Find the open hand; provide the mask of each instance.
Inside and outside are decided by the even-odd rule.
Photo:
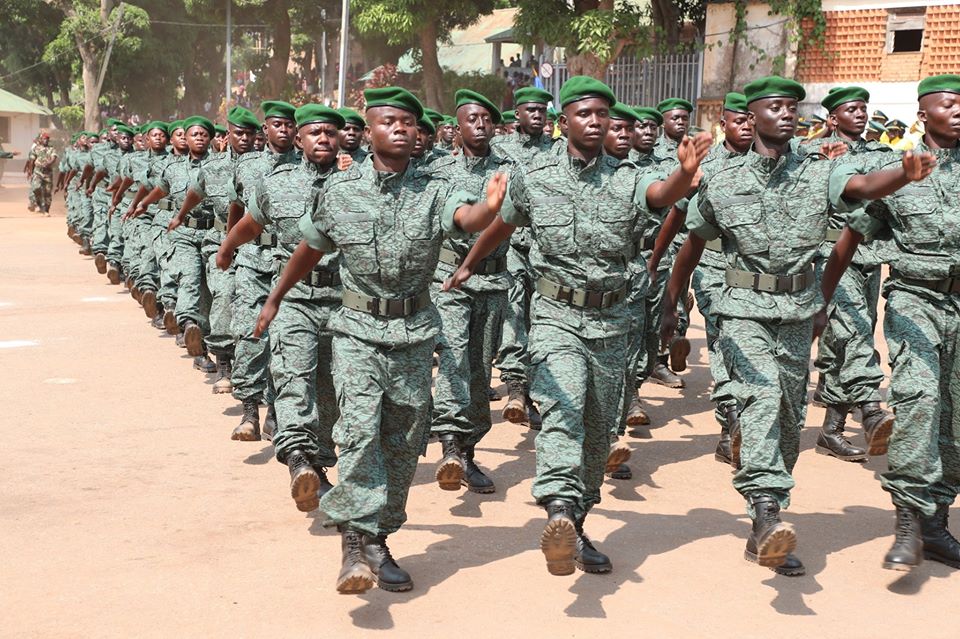
[[[912,181],[919,181],[930,175],[936,165],[936,159],[934,155],[930,153],[915,153],[907,151],[902,158],[902,167],[908,178]]]
[[[348,169],[352,164],[353,160],[351,156],[346,154],[342,154],[337,157],[337,167],[339,171],[344,171]]]
[[[488,183],[486,188],[487,204],[488,208],[494,213],[499,212],[505,197],[508,178],[506,174],[498,172],[494,174]]]
[[[215,261],[217,266],[220,270],[225,271],[230,267],[233,257],[232,252],[230,253],[225,252],[225,247],[221,246],[216,255]]]
[[[257,320],[253,336],[259,339],[267,329],[274,319],[278,311],[278,304],[269,295],[262,308]]]
[[[713,142],[712,137],[708,132],[702,132],[693,138],[685,137],[680,143],[677,150],[677,156],[683,170],[690,174],[695,173],[698,169],[701,162],[707,155]]]
[[[816,340],[823,332],[827,323],[827,314],[826,309],[820,309],[813,317],[813,339]]]
[[[465,282],[472,276],[473,272],[461,265],[443,284],[442,289],[445,292],[455,289],[460,289]]]
[[[167,228],[167,232],[171,232],[173,231],[182,225],[182,221],[179,216],[174,216],[169,223]]]
[[[826,156],[827,158],[832,160],[840,157],[848,152],[848,146],[844,142],[838,141],[833,142],[826,142],[820,146],[820,152]]]

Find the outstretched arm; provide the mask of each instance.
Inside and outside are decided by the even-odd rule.
[[[708,132],[699,133],[695,138],[684,138],[678,146],[677,154],[681,165],[665,180],[655,182],[647,188],[646,197],[648,207],[652,209],[669,207],[688,194],[698,171],[701,162],[708,153],[713,140]]]
[[[276,286],[268,296],[259,315],[253,335],[258,338],[265,332],[277,314],[282,299],[296,283],[304,277],[318,264],[324,253],[311,248],[305,241],[301,241],[298,245],[285,267]]]
[[[677,315],[677,302],[679,298],[688,288],[690,276],[698,263],[703,252],[706,241],[695,233],[690,233],[681,248],[676,257],[664,297],[661,330],[661,342],[665,347],[674,336],[678,320]]]
[[[516,227],[507,223],[500,217],[496,216],[493,222],[487,226],[453,275],[444,282],[443,291],[460,288],[472,275],[477,265],[488,256],[504,241],[511,236]]]
[[[504,199],[508,179],[505,173],[496,173],[487,184],[486,193],[486,199],[471,205],[464,205],[458,208],[454,215],[454,221],[457,227],[468,233],[474,233],[482,231],[487,228],[499,212]]]
[[[230,229],[220,246],[217,253],[216,260],[217,266],[222,270],[226,270],[232,262],[233,256],[238,247],[254,239],[262,232],[264,227],[260,224],[248,213],[236,224]]]
[[[843,192],[843,198],[850,200],[878,200],[892,194],[910,182],[919,181],[930,175],[936,165],[936,157],[929,153],[916,154],[908,152],[903,155],[901,166],[893,169],[876,171],[862,175],[854,175],[849,179]]]
[[[826,310],[834,294],[840,278],[851,262],[859,245],[863,240],[863,235],[846,226],[843,230],[830,255],[821,277],[821,289],[824,301],[824,307],[818,311],[814,317],[814,338],[818,337],[825,328],[827,320],[827,314]]]
[[[177,214],[173,217],[168,225],[168,232],[172,231],[182,224],[187,214],[194,208],[203,201],[203,197],[191,188],[187,192],[183,203]]]
[[[657,236],[655,242],[651,257],[648,263],[648,271],[654,278],[660,261],[677,235],[683,227],[686,216],[686,212],[681,210],[677,207],[673,206],[665,219]]]

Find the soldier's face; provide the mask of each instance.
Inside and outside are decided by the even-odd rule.
[[[41,136],[39,139],[39,143],[43,146],[48,146],[49,144],[49,137],[45,136]]]
[[[438,133],[440,138],[444,143],[449,144],[453,142],[456,132],[455,126],[448,124],[444,124],[440,126]]]
[[[865,102],[861,100],[840,104],[828,117],[828,123],[832,129],[838,131],[845,137],[852,139],[857,139],[862,136],[866,128],[868,119],[867,106]]]
[[[182,154],[187,152],[188,148],[186,136],[186,131],[182,128],[177,128],[171,135],[171,141],[172,145],[177,152]]]
[[[659,126],[655,121],[649,120],[638,121],[635,125],[634,148],[641,153],[649,153],[655,146],[659,131]]]
[[[262,131],[258,131],[254,139],[253,147],[255,151],[263,151],[265,147],[266,143],[266,137]]]
[[[346,123],[344,127],[339,132],[339,143],[341,148],[349,152],[353,152],[359,148],[362,140],[363,130],[360,126],[350,123]]]
[[[756,135],[771,143],[779,145],[786,144],[795,134],[797,123],[797,99],[790,97],[770,97],[753,101],[748,105],[753,119]]]
[[[332,165],[335,161],[339,150],[338,131],[335,125],[331,123],[319,122],[303,125],[297,132],[297,143],[302,149],[305,157],[311,162],[323,167]]]
[[[606,153],[618,159],[625,159],[628,155],[633,146],[634,122],[612,118],[604,140],[604,149]]]
[[[474,155],[482,156],[488,153],[490,139],[494,136],[495,127],[488,109],[478,104],[467,104],[458,108],[457,113],[458,124],[463,146]]]
[[[665,135],[670,138],[676,141],[681,140],[686,135],[689,125],[690,113],[683,109],[672,109],[663,114],[664,121],[663,125]]]
[[[131,136],[126,133],[119,133],[119,132],[115,134],[115,138],[118,144],[119,148],[123,151],[128,151],[132,146],[133,141]]]
[[[419,158],[423,156],[429,147],[430,140],[432,139],[432,134],[426,128],[418,127],[417,132],[417,136],[411,155],[416,158]]]
[[[721,122],[722,129],[725,137],[725,142],[735,151],[741,153],[745,152],[752,144],[754,132],[752,123],[749,114],[730,111],[724,111]]]
[[[546,114],[547,108],[545,104],[533,103],[526,103],[519,105],[516,109],[517,123],[521,131],[534,137],[541,135],[544,130],[546,122]]]
[[[256,129],[250,128],[244,128],[238,127],[229,123],[229,134],[228,139],[230,147],[238,154],[242,154],[251,150],[256,136]]]
[[[158,152],[164,149],[167,143],[167,136],[164,131],[158,128],[154,128],[147,132],[147,140],[151,151]]]
[[[367,126],[364,132],[369,135],[371,146],[375,154],[390,158],[409,158],[416,142],[418,137],[416,118],[414,114],[406,110],[390,106],[379,106],[368,110],[366,114]]]
[[[610,123],[609,114],[609,104],[605,99],[597,97],[591,97],[570,103],[564,109],[561,123],[566,122],[569,139],[574,146],[586,154],[597,154],[602,148],[605,136]]]
[[[292,148],[295,134],[295,125],[293,121],[286,118],[274,117],[266,118],[264,125],[267,140],[274,151],[281,153],[288,151]]]
[[[920,98],[919,105],[918,118],[924,125],[925,135],[933,138],[940,144],[955,144],[960,138],[960,95],[947,92],[926,94]]]
[[[186,132],[187,147],[190,153],[196,156],[199,156],[206,152],[210,144],[211,137],[207,129],[199,125],[193,125]]]

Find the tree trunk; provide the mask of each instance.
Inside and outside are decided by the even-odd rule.
[[[601,59],[593,53],[587,52],[578,54],[567,54],[567,67],[571,76],[576,75],[586,75],[600,80],[605,81],[607,62]]]
[[[84,126],[86,130],[95,131],[100,130],[99,115],[99,93],[97,89],[97,83],[99,71],[95,52],[89,50],[78,37],[77,43],[82,62],[82,80],[84,92]]]
[[[660,28],[662,35],[662,43],[671,51],[675,50],[678,46],[680,42],[680,32],[682,28],[678,9],[675,3],[671,0],[653,0],[651,3],[652,15],[654,26]]]
[[[437,39],[437,26],[435,20],[429,20],[424,23],[420,32],[421,61],[423,70],[423,77],[426,106],[443,112],[444,108],[443,100],[442,71],[438,60]]]
[[[268,13],[275,19],[272,24],[273,30],[272,54],[265,75],[265,95],[280,96],[286,83],[286,74],[291,48],[291,27],[288,0],[271,0],[267,6]]]

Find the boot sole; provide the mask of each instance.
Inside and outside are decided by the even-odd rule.
[[[177,323],[175,314],[173,310],[169,309],[165,311],[163,318],[163,324],[166,331],[169,335],[176,336],[179,332],[179,327]]]
[[[920,564],[914,565],[905,564],[897,562],[890,562],[884,561],[882,567],[885,569],[894,571],[899,572],[908,573],[915,569]]]
[[[895,420],[895,416],[891,416],[876,427],[867,442],[868,446],[868,454],[871,456],[879,456],[887,454],[888,450],[889,442]]]
[[[610,563],[599,565],[588,565],[584,564],[580,561],[575,561],[576,568],[581,571],[588,574],[604,574],[612,571],[612,563]]]
[[[355,571],[354,572],[340,579],[337,584],[336,588],[339,594],[353,595],[366,593],[375,586],[374,578],[371,572]]]
[[[506,421],[516,424],[522,424],[529,423],[529,416],[524,408],[515,406],[507,405],[502,411],[502,418]]]
[[[928,551],[924,551],[923,554],[924,559],[941,563],[954,568],[960,569],[960,561],[958,561],[944,557],[936,553]]]
[[[805,567],[802,567],[794,569],[788,569],[781,566],[770,567],[770,569],[778,574],[792,577],[805,575],[806,573]],[[744,558],[752,563],[759,563],[756,555],[748,551],[744,551]]]
[[[102,275],[106,274],[107,268],[106,258],[104,254],[98,253],[95,257],[95,264],[97,272]]]
[[[465,478],[461,480],[461,486],[467,488],[471,492],[478,494],[491,494],[496,492],[495,486],[483,487],[471,486]]]
[[[541,535],[540,546],[546,560],[548,572],[553,575],[562,576],[573,574],[576,567],[575,557],[576,551],[576,532],[573,522],[564,518],[548,522]]]
[[[141,303],[146,317],[153,319],[158,313],[156,295],[155,291],[147,290],[142,295]]]
[[[262,431],[262,435],[263,439],[269,442],[272,442],[276,434],[275,429],[271,429],[263,428]]]
[[[626,419],[626,424],[629,426],[647,426],[651,424],[651,421],[648,415],[644,413],[643,415],[628,415]]]
[[[297,509],[302,512],[310,512],[319,508],[319,499],[317,493],[320,487],[320,479],[318,474],[311,469],[302,472],[295,477],[291,483],[291,495],[296,503]]]
[[[231,383],[224,385],[220,385],[214,384],[212,390],[212,394],[225,394],[232,393],[233,387]]]
[[[632,451],[626,447],[618,447],[610,451],[605,466],[605,473],[611,474],[617,471],[619,466],[627,462],[631,457]]]
[[[796,549],[797,539],[792,525],[787,523],[780,523],[778,529],[770,535],[758,549],[755,562],[761,566],[771,568],[778,568],[783,564],[787,556]],[[745,552],[745,556],[749,561],[751,553]]]
[[[682,381],[676,382],[666,382],[657,378],[650,376],[647,381],[670,388],[676,388],[674,389],[684,388],[686,384]]]
[[[120,275],[118,269],[108,269],[107,274],[108,281],[113,285],[120,285]]]
[[[188,354],[194,357],[200,356],[204,354],[202,331],[199,326],[194,324],[187,327],[184,332],[184,340]]]
[[[827,456],[831,456],[843,461],[856,462],[865,461],[869,456],[865,453],[861,455],[845,456],[840,455],[828,448],[823,446],[817,445],[815,449],[818,454]]]
[[[377,584],[378,588],[390,592],[404,592],[412,590],[414,586],[413,581],[402,584],[389,584],[378,579]]]
[[[436,473],[435,477],[440,489],[447,491],[459,491],[464,480],[464,470],[461,464],[456,461],[442,462]]]
[[[670,367],[674,372],[681,372],[687,369],[687,358],[690,354],[691,350],[691,346],[688,339],[682,337],[674,340],[669,349]]]
[[[241,429],[242,424],[235,428],[231,435],[231,441],[260,441],[261,437],[259,432],[255,425],[252,432],[247,432]]]

